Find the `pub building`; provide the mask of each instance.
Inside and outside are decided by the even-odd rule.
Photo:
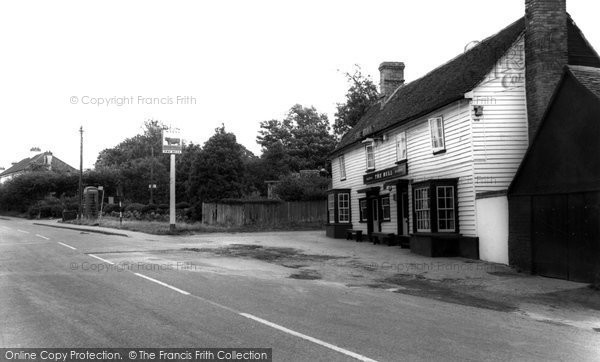
[[[354,237],[392,243],[409,244],[412,252],[430,256],[459,256],[509,264],[509,214],[507,190],[527,150],[566,65],[600,67],[600,59],[566,11],[566,0],[525,0],[525,16],[417,80],[404,84],[404,64],[400,62],[385,62],[380,65],[380,99],[341,140],[338,146],[330,155],[332,166],[332,187],[328,192],[328,211],[327,236],[337,238]]]

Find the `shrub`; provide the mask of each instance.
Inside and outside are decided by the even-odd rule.
[[[191,205],[187,202],[183,201],[184,202],[180,202],[176,204],[176,209],[183,209],[191,207],[189,206]]]
[[[202,202],[197,202],[190,206],[192,207],[186,209],[185,215],[191,220],[194,221],[201,221],[202,219]]]
[[[79,207],[78,198],[75,196],[71,197],[62,197],[61,200],[65,210],[72,211],[79,211]]]
[[[279,183],[274,187],[274,191],[282,200],[289,201],[301,201],[326,200],[327,196],[326,192],[329,186],[329,179],[318,175],[314,175],[302,176],[294,174],[290,174],[281,178]]]
[[[43,200],[39,201],[33,205],[28,208],[27,213],[30,218],[62,218],[62,213],[65,208],[62,201],[54,197],[47,197]]]
[[[132,213],[138,211],[136,212],[141,213],[143,209],[146,205],[139,203],[131,203],[126,206],[125,209],[126,212],[130,212]]]
[[[119,212],[119,205],[117,204],[104,204],[103,207],[103,212],[107,214],[111,214],[113,212]]]
[[[141,212],[145,214],[148,213],[152,212],[157,210],[157,205],[155,204],[147,204],[149,205],[145,205],[141,210]]]
[[[168,210],[170,208],[169,204],[159,204],[158,207],[159,210]]]

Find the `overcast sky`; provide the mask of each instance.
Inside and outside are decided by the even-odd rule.
[[[56,156],[77,168],[79,164],[79,126],[84,128],[84,168],[92,167],[100,151],[140,132],[144,121],[151,118],[182,128],[186,140],[203,144],[221,123],[237,135],[238,141],[257,154],[261,152],[256,140],[260,121],[283,117],[292,105],[299,103],[327,114],[333,124],[336,103],[343,102],[347,84],[343,74],[357,64],[378,83],[378,65],[383,61],[402,61],[406,64],[405,79],[414,80],[461,53],[469,42],[483,39],[497,32],[524,14],[524,0],[312,1],[145,1],[4,1],[0,3],[0,117],[1,121],[0,166],[10,167],[11,163],[28,156],[31,146],[52,151]],[[600,50],[599,1],[567,0],[567,9],[596,50]],[[124,104],[92,104],[103,99]],[[160,104],[146,98],[163,98]]]

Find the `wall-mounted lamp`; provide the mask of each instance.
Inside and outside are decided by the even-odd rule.
[[[482,117],[483,115],[483,106],[481,105],[475,105],[473,109],[476,117]]]
[[[393,186],[392,185],[388,185],[386,189],[390,192],[393,190]]]
[[[384,135],[383,137],[375,138],[365,138],[362,142],[363,144],[370,143],[374,143],[376,141],[385,141],[386,139],[386,137]]]

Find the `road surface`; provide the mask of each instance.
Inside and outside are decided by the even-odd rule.
[[[342,361],[362,360],[391,361],[414,360],[566,360],[587,361],[600,360],[600,333],[532,320],[518,314],[459,305],[436,300],[366,288],[352,288],[342,285],[284,278],[269,278],[154,266],[120,267],[118,261],[125,256],[131,260],[142,258],[150,249],[167,255],[170,249],[182,249],[176,238],[131,233],[129,238],[39,226],[28,220],[0,218],[0,346],[5,347],[156,347],[217,348],[233,347],[272,348],[275,361]]]

